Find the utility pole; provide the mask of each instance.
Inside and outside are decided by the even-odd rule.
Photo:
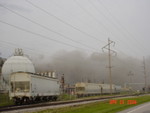
[[[133,71],[129,71],[128,75],[129,77],[129,83],[127,83],[131,85],[129,85],[132,90],[132,85],[130,84],[134,81],[132,81],[132,76],[133,76],[135,75],[131,72]]]
[[[147,77],[146,70],[145,57],[143,55],[143,66],[144,72],[145,84],[145,91],[146,93],[147,85]]]
[[[64,90],[65,88],[64,89],[65,85],[64,73],[61,77],[61,82],[60,80],[61,86],[62,94],[64,94]]]
[[[130,77],[130,81],[128,82],[132,83],[132,76],[133,76],[135,75],[131,72],[133,71],[129,71],[128,76]]]
[[[108,43],[109,44],[105,45],[102,49],[104,53],[104,49],[108,50],[108,63],[109,67],[108,65],[109,72],[109,76],[110,88],[110,92],[112,95],[112,83],[113,85],[112,78],[112,68],[111,59],[111,55],[114,54],[116,55],[117,54],[116,51],[115,51],[111,49],[110,50],[112,43],[114,47],[115,43],[115,42],[110,40],[108,37]]]

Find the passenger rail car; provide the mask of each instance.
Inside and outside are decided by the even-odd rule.
[[[24,72],[18,72],[10,75],[10,84],[9,95],[11,99],[13,99],[16,104],[30,103],[33,102],[51,100],[56,100],[58,96],[59,94],[60,96],[60,86],[59,82],[57,78],[47,77],[49,76],[43,76],[39,74],[30,73]]]

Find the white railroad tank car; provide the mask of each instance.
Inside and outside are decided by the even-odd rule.
[[[10,75],[10,86],[11,86],[9,90],[9,94],[10,98],[14,100],[17,104],[27,103],[39,101],[46,100],[56,100],[58,95],[60,95],[60,86],[59,82],[57,78],[53,78],[52,76],[43,76],[39,74],[30,73],[22,72],[18,72]]]
[[[91,83],[86,83],[80,82],[82,83],[76,83],[75,85],[76,91],[76,95],[79,96],[86,96],[93,95],[106,94],[110,94],[110,85],[109,84],[105,84]],[[120,93],[121,89],[121,86],[115,85],[113,83],[112,88],[112,93]]]

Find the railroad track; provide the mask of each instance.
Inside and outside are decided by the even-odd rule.
[[[93,98],[81,99],[66,101],[61,101],[53,102],[49,102],[34,104],[27,105],[15,106],[16,105],[4,107],[0,107],[0,112],[4,112],[9,111],[18,110],[22,109],[20,110],[30,108],[43,107],[55,105],[60,105],[74,103],[85,102],[86,101],[101,100],[108,99],[121,97],[136,96],[138,95],[133,94],[131,95],[123,95],[111,96],[97,97]]]

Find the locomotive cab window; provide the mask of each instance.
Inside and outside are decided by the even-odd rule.
[[[24,81],[22,82],[11,82],[11,91],[14,92],[29,92],[29,82],[28,81]]]

